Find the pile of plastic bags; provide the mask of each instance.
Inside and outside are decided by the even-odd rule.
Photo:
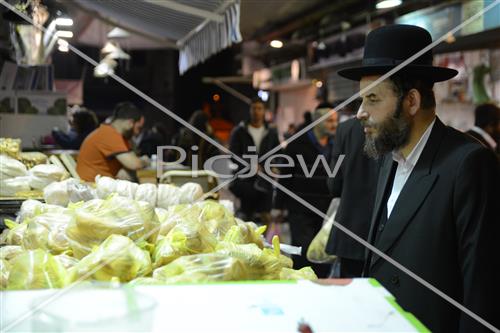
[[[27,192],[33,189],[36,190],[42,190],[51,183],[60,181],[68,177],[67,172],[60,166],[49,164],[44,164],[36,165],[28,171],[24,164],[17,160],[6,155],[0,154],[0,196],[15,196],[20,193]]]
[[[112,281],[136,284],[168,284],[182,282],[230,281],[237,280],[317,279],[311,268],[293,271],[291,259],[281,254],[279,240],[275,236],[272,248],[264,248],[262,235],[266,229],[253,223],[239,220],[223,205],[215,201],[183,202],[191,199],[195,190],[195,186],[187,186],[180,196],[171,191],[172,198],[167,198],[163,189],[172,187],[155,187],[163,200],[178,203],[155,208],[151,201],[137,201],[132,198],[116,195],[116,187],[104,198],[95,198],[75,202],[69,199],[66,207],[27,200],[23,204],[16,221],[6,221],[8,228],[0,236],[0,284],[2,289],[60,288],[82,281]],[[125,188],[145,198],[149,192],[154,192],[153,187],[140,185],[133,187],[115,182],[124,194]],[[71,186],[80,184],[68,181],[52,192],[60,191],[64,197]],[[103,176],[100,181],[108,182]]]

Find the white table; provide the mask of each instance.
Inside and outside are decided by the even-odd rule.
[[[339,285],[340,281],[325,280],[328,286],[308,281],[288,282],[242,282],[195,285],[147,286],[134,287],[134,292],[149,296],[157,302],[149,327],[144,326],[140,331],[169,332],[297,332],[298,323],[303,320],[316,332],[413,332],[426,331],[425,327],[411,315],[402,311],[388,292],[372,279],[347,280],[347,285]],[[10,324],[28,311],[34,299],[42,299],[62,290],[37,290],[35,291],[9,291],[1,293],[2,329],[15,332],[32,330],[33,318],[26,318],[14,327]],[[84,313],[91,312],[106,299],[106,290],[94,290],[99,297],[92,296],[93,301],[88,304],[67,304],[67,308]],[[121,325],[114,331],[123,331],[125,326]],[[121,320],[122,325],[127,320]]]

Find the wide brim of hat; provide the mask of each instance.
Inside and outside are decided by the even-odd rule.
[[[397,71],[420,78],[429,80],[433,82],[439,82],[448,80],[454,77],[458,74],[458,71],[450,68],[422,65],[408,65]],[[390,66],[363,66],[348,68],[338,71],[339,75],[345,78],[356,81],[360,81],[363,76],[380,75],[387,73],[396,66],[392,65]]]

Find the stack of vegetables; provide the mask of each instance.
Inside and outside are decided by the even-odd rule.
[[[162,207],[156,207],[150,202],[119,195],[115,192],[107,193],[105,198],[79,196],[80,200],[57,200],[64,205],[45,204],[34,200],[25,200],[16,221],[7,221],[8,228],[0,236],[0,283],[3,289],[60,288],[83,281],[112,281],[136,284],[168,284],[180,282],[197,282],[238,280],[317,279],[312,269],[292,270],[292,259],[280,254],[279,239],[273,239],[273,248],[264,248],[262,235],[266,228],[237,219],[224,205],[212,200],[203,201],[195,200],[188,203],[181,198],[174,198],[166,191],[157,188],[157,197],[161,195]],[[173,193],[181,193],[173,188],[167,188]],[[191,190],[197,186],[190,185]]]

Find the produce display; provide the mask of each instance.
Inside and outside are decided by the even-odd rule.
[[[236,218],[224,205],[212,200],[200,201],[204,194],[198,184],[188,183],[180,187],[171,185],[145,186],[98,176],[95,188],[72,179],[53,183],[44,188],[45,204],[32,199],[24,202],[15,221],[6,220],[7,229],[0,235],[0,283],[2,289],[60,288],[82,281],[112,281],[135,284],[168,284],[182,282],[193,283],[211,281],[300,279],[317,279],[311,268],[292,270],[292,260],[280,253],[279,239],[275,236],[272,248],[265,248],[262,236],[266,228]]]
[[[52,183],[60,181],[68,177],[66,170],[59,166],[51,164],[42,164],[36,165],[29,169],[20,161],[4,154],[0,154],[0,196],[5,197],[30,197],[33,190],[38,196],[42,190]]]

